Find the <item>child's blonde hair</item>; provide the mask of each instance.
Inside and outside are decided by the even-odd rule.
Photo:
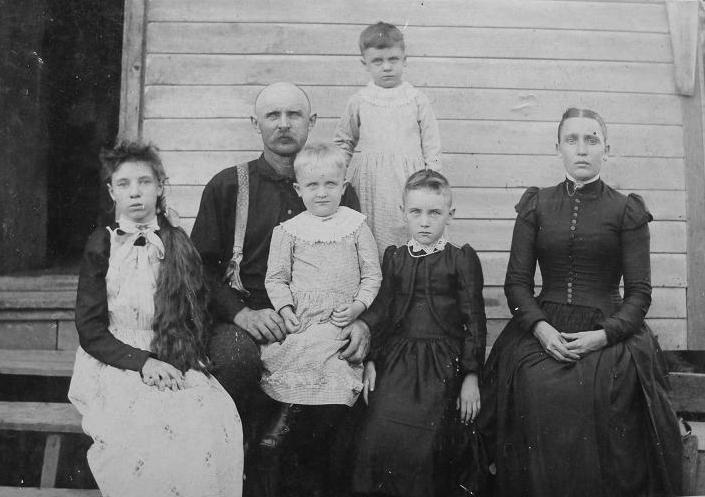
[[[344,152],[338,147],[332,144],[318,142],[306,145],[297,155],[294,162],[294,171],[297,178],[304,167],[323,165],[333,165],[339,168],[344,174],[347,166],[347,158]]]

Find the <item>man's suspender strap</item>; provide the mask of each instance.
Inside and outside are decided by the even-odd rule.
[[[246,231],[249,207],[249,178],[248,163],[236,165],[238,181],[238,189],[236,205],[235,228],[234,233],[233,252],[232,257],[228,264],[225,274],[225,281],[234,289],[246,295],[250,293],[245,289],[240,276],[240,266],[242,261],[243,255],[244,240]]]

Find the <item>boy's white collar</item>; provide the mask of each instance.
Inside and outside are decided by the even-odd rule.
[[[442,251],[447,243],[447,241],[444,237],[440,237],[434,245],[428,245],[422,244],[412,237],[407,243],[407,245],[412,252],[422,252],[427,255]]]

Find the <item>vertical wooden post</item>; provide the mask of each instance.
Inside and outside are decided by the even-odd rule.
[[[53,433],[47,435],[45,446],[42,470],[41,474],[40,483],[40,488],[54,488],[56,483],[56,479],[60,452],[62,443],[62,434],[57,434]]]
[[[698,47],[694,89],[692,97],[682,97],[684,145],[684,156],[686,176],[687,202],[687,328],[687,341],[688,349],[705,349],[705,128],[704,81],[702,48]]]
[[[668,0],[666,2],[673,55],[674,59],[675,81],[678,93],[682,95],[693,95],[694,92],[698,42],[698,30],[699,20],[698,16],[699,0]]]
[[[142,103],[144,68],[146,60],[145,45],[147,24],[146,20],[147,14],[146,0],[125,0],[124,13],[124,27],[122,61],[122,69],[119,130],[119,138],[133,140],[141,138],[142,132]]]

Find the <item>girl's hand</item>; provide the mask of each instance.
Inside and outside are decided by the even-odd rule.
[[[279,312],[279,313],[283,320],[287,333],[290,334],[296,333],[299,329],[300,323],[294,312],[293,308],[290,306],[284,306]]]
[[[365,309],[365,304],[356,300],[349,304],[340,306],[333,310],[330,321],[336,326],[343,328],[352,323]]]
[[[607,337],[604,329],[572,333],[561,333],[561,336],[568,341],[565,348],[581,356],[583,356],[591,352],[599,350],[607,346]]]
[[[375,387],[376,379],[376,370],[375,365],[373,361],[368,361],[365,365],[363,375],[363,398],[366,404],[369,405],[369,392],[373,392]]]
[[[456,402],[456,407],[459,411],[459,416],[461,421],[466,424],[473,422],[479,413],[481,405],[480,393],[478,383],[478,378],[477,374],[469,373],[464,378],[458,398]]]
[[[142,380],[146,385],[158,387],[161,392],[168,388],[174,391],[185,389],[184,375],[180,371],[170,364],[151,357],[146,361],[141,370]]]
[[[566,339],[555,328],[545,321],[539,321],[534,327],[533,334],[539,341],[546,352],[552,357],[558,361],[563,362],[574,362],[580,359],[580,355],[567,347]]]

